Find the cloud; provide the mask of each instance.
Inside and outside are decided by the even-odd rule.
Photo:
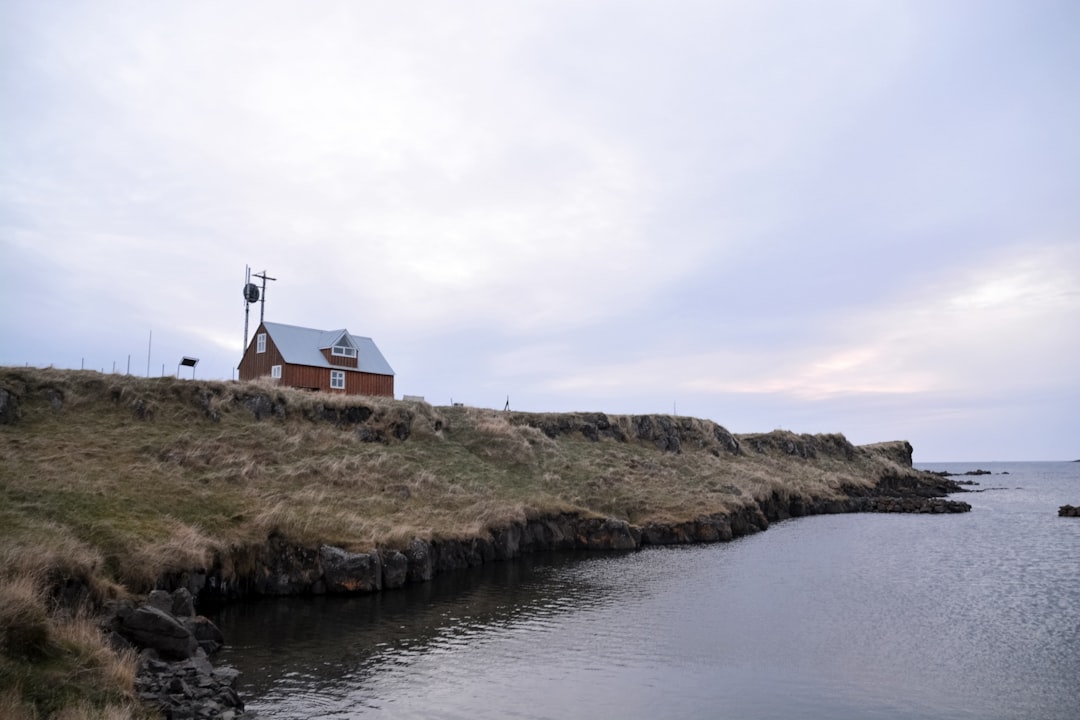
[[[829,314],[814,331],[815,339],[787,352],[778,352],[774,342],[749,343],[721,350],[689,351],[684,347],[648,341],[651,352],[635,359],[558,370],[548,386],[554,391],[601,394],[645,387],[682,394],[711,394],[784,395],[794,400],[814,402],[838,397],[911,395],[974,396],[986,393],[988,381],[1037,392],[1072,384],[1072,360],[1080,350],[1080,338],[1065,329],[1080,325],[1080,246],[1069,243],[1027,247],[986,257],[945,277],[936,276],[873,308],[849,308]]]
[[[757,429],[758,424],[916,428],[1037,397],[1049,413],[1077,386],[1067,358],[1076,355],[1077,277],[1080,88],[1075,10],[1058,4],[834,2],[808,6],[785,3],[490,2],[394,4],[192,3],[170,6],[122,2],[64,7],[18,1],[0,7],[0,138],[0,252],[11,272],[1,287],[0,362],[104,366],[142,348],[153,329],[155,355],[200,354],[200,374],[230,378],[241,348],[243,267],[269,271],[267,318],[315,327],[341,327],[377,338],[405,386],[433,397],[453,395],[500,406],[508,390],[522,408],[660,412],[672,406]]]

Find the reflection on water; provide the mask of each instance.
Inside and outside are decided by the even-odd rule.
[[[985,485],[1009,485],[1009,489],[965,496],[975,509],[966,515],[934,516],[853,515],[806,518],[776,525],[767,532],[727,544],[681,548],[659,548],[623,555],[536,556],[442,577],[431,583],[377,595],[348,598],[290,599],[227,607],[217,619],[230,644],[218,659],[242,669],[241,693],[260,716],[287,718],[574,718],[619,716],[633,718],[1074,718],[1080,701],[1080,573],[1080,520],[1056,518],[1056,508],[1080,492],[1080,464],[983,465],[1008,476],[985,478]]]
[[[511,563],[499,563],[438,577],[431,582],[381,594],[346,597],[286,598],[224,607],[216,619],[230,634],[228,660],[244,666],[256,694],[262,694],[283,677],[307,677],[314,671],[323,681],[352,676],[383,664],[406,665],[424,653],[440,654],[482,639],[485,634],[523,625],[536,635],[556,626],[551,617],[604,602],[607,597],[596,577],[575,577],[573,569],[583,556],[545,554],[526,557]],[[598,562],[611,562],[619,556],[596,556]]]

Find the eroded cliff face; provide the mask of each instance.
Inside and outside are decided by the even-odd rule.
[[[205,603],[216,603],[251,596],[378,592],[427,581],[439,574],[511,559],[534,552],[633,551],[648,545],[662,545],[722,542],[766,530],[771,523],[808,515],[862,512],[947,514],[970,511],[969,503],[941,498],[942,493],[962,491],[960,487],[943,478],[929,478],[925,486],[908,478],[886,477],[871,492],[858,486],[847,498],[782,498],[776,494],[763,500],[751,501],[735,512],[707,515],[679,522],[651,522],[638,527],[623,520],[564,513],[514,522],[473,537],[464,538],[412,539],[404,549],[378,549],[367,552],[350,552],[334,546],[305,547],[275,533],[263,544],[234,549],[232,557],[218,557],[213,566],[162,577],[158,585],[167,590],[186,589]],[[224,567],[235,568],[231,573],[222,572]]]

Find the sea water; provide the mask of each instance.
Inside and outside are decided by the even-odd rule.
[[[626,554],[541,555],[448,575],[422,585],[361,597],[290,598],[227,606],[216,619],[230,644],[214,660],[242,670],[238,688],[249,708],[265,718],[805,718],[809,719],[1080,719],[1080,518],[1059,518],[1058,505],[1080,503],[1080,463],[958,463],[927,466],[953,472],[987,468],[965,499],[973,510],[963,515],[837,515],[802,518],[773,525],[767,532],[723,544],[654,548]]]

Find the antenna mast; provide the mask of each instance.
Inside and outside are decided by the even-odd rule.
[[[248,345],[248,336],[250,304],[260,301],[260,325],[264,316],[266,282],[276,280],[276,278],[268,277],[265,270],[261,273],[253,276],[262,279],[262,291],[258,286],[251,282],[252,275],[249,266],[245,265],[245,282],[243,290],[245,318],[244,333],[244,342],[241,354],[246,353]]]
[[[242,349],[242,355],[246,352],[248,343],[248,328],[249,308],[250,304],[259,300],[260,294],[259,287],[250,282],[251,274],[249,266],[245,266],[245,283],[243,290],[245,316],[244,335],[244,343]]]
[[[262,295],[260,303],[260,324],[263,322],[265,305],[266,287],[266,282],[269,280],[274,282],[277,278],[268,277],[265,270],[260,273],[253,276],[262,279]]]

